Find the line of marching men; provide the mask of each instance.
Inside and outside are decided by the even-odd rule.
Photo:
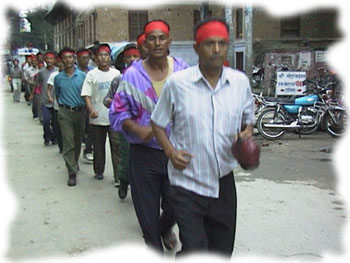
[[[132,44],[125,47],[122,57],[116,60],[115,67],[111,67],[111,48],[106,44],[96,44],[92,50],[82,49],[76,52],[67,46],[57,54],[48,51],[44,56],[47,65],[36,74],[31,74],[25,81],[30,86],[31,98],[35,105],[40,96],[44,138],[44,144],[57,143],[62,153],[68,172],[68,186],[77,185],[78,163],[82,142],[85,134],[91,134],[93,149],[93,163],[94,177],[98,180],[104,179],[106,137],[108,133],[111,150],[114,176],[120,198],[125,198],[129,183],[133,203],[145,242],[148,246],[162,253],[163,245],[168,249],[175,249],[178,240],[172,229],[176,222],[179,226],[182,254],[189,252],[209,251],[230,257],[233,251],[235,237],[237,202],[233,170],[238,164],[231,151],[231,146],[237,136],[243,139],[252,137],[254,122],[253,99],[248,78],[244,73],[225,66],[229,40],[228,25],[222,20],[211,18],[200,22],[194,29],[194,50],[198,56],[198,64],[190,68],[183,59],[169,55],[169,48],[171,44],[170,27],[164,20],[149,21],[144,27],[144,31],[137,39],[137,46]],[[90,129],[86,132],[87,114]]]

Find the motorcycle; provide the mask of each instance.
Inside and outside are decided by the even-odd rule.
[[[263,67],[259,66],[253,66],[252,75],[252,86],[254,89],[259,87],[262,82],[263,82],[264,78],[264,71]]]
[[[295,131],[301,134],[310,134],[316,131],[322,123],[328,133],[334,137],[338,137],[343,134],[345,125],[347,120],[347,115],[344,107],[335,102],[332,102],[329,98],[329,86],[322,87],[310,80],[306,80],[304,84],[309,83],[313,85],[312,94],[308,90],[304,92],[305,96],[290,99],[278,98],[272,98],[266,99],[270,105],[260,112],[256,125],[261,135],[265,138],[271,140],[281,139],[287,131]]]

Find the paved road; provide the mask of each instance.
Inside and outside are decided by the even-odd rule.
[[[107,262],[122,258],[147,260],[152,255],[145,248],[139,227],[135,215],[130,194],[123,202],[118,199],[116,189],[113,185],[111,162],[107,162],[106,175],[104,180],[98,181],[93,178],[92,165],[80,160],[80,170],[77,187],[67,187],[66,168],[56,146],[45,147],[42,138],[42,126],[32,118],[30,109],[25,102],[14,104],[8,88],[1,86],[0,91],[3,105],[0,117],[2,124],[1,146],[4,159],[3,186],[9,193],[2,198],[8,205],[3,216],[8,224],[3,241],[9,241],[4,246],[4,261],[41,259],[45,262],[56,259],[66,262],[77,260],[84,262],[95,262],[105,256]],[[244,171],[239,168],[235,171],[238,196],[238,219],[235,249],[233,260],[248,256],[256,256],[271,260],[295,259],[299,261],[327,259],[336,255],[345,256],[346,250],[342,239],[347,218],[343,197],[336,192],[337,178],[332,154],[320,150],[333,148],[338,142],[326,134],[322,132],[300,138],[295,134],[288,134],[284,139],[270,143],[257,134],[255,139],[262,145],[261,166],[253,172]],[[173,258],[174,252],[166,253],[165,259]]]

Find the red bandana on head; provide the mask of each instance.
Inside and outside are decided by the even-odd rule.
[[[78,52],[77,51],[77,56],[88,55],[89,55],[89,51],[87,50],[83,50]]]
[[[109,55],[111,53],[110,48],[107,46],[100,46],[97,51],[97,53],[103,52],[104,51],[108,53]]]
[[[211,37],[223,37],[225,40],[229,41],[229,34],[225,24],[219,21],[212,21],[206,23],[199,27],[196,33],[195,39],[197,44],[199,44],[205,40]]]
[[[137,40],[137,44],[138,46],[142,46],[144,43],[145,38],[145,34],[143,32],[143,34],[139,36]]]
[[[139,51],[135,48],[130,48],[126,50],[123,52],[124,57],[127,57],[132,55],[137,56],[141,57],[140,56],[140,55]]]
[[[169,35],[169,31],[170,31],[168,27],[164,22],[160,21],[152,21],[154,22],[150,22],[145,28],[144,31],[145,37],[153,31],[158,30],[162,31],[167,35]]]
[[[45,54],[45,58],[55,58],[56,57],[54,53],[50,52]]]

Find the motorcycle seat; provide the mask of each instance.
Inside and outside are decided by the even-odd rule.
[[[268,102],[273,102],[285,105],[290,105],[295,104],[295,99],[287,98],[283,98],[269,97],[265,97],[265,100]]]

